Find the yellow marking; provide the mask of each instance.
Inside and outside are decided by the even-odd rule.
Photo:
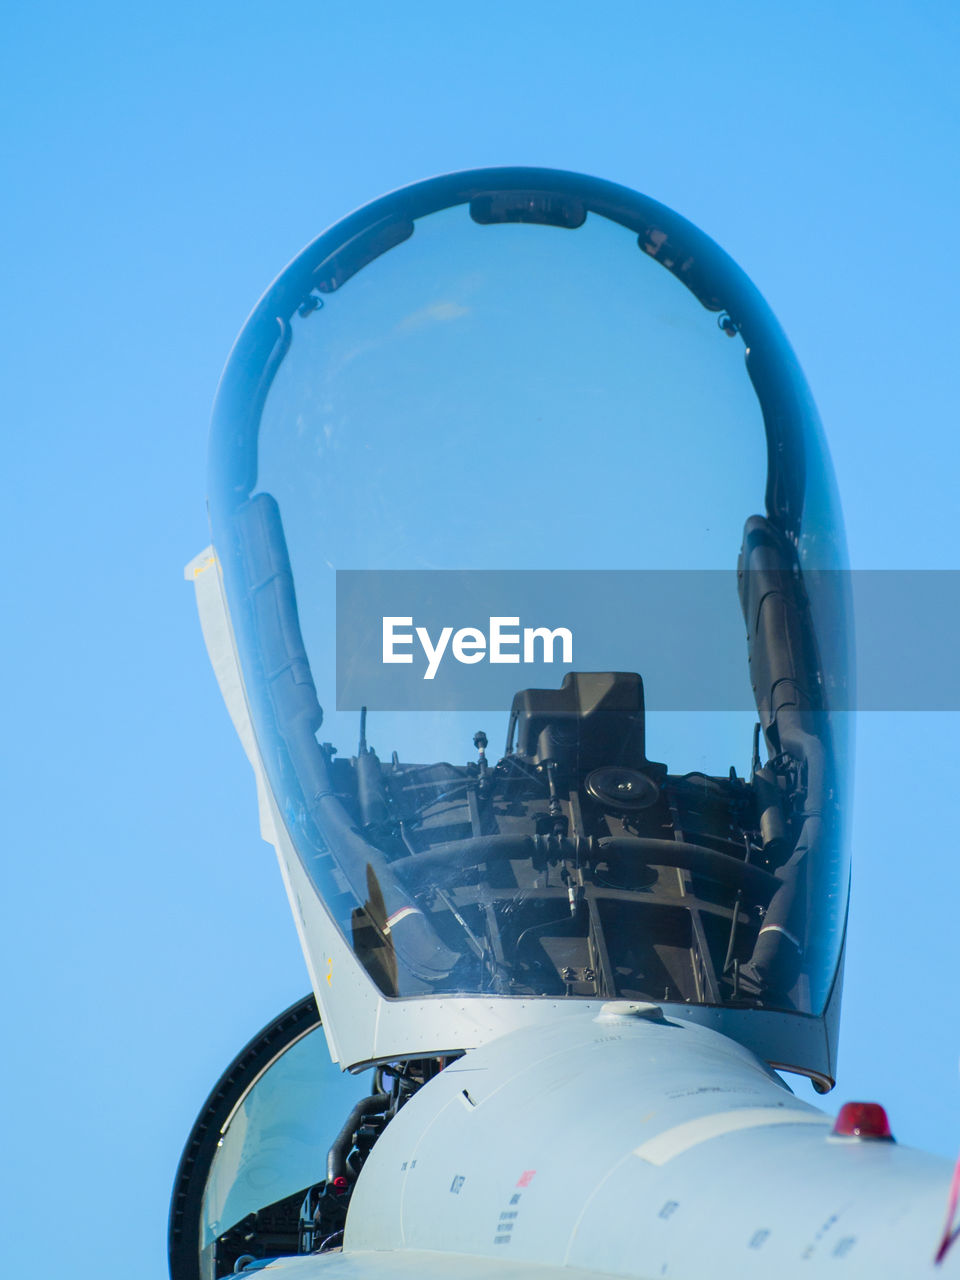
[[[326,980],[328,984],[332,985],[332,957],[328,957],[328,965],[329,971],[326,976]]]
[[[201,564],[194,568],[193,577],[196,578],[216,563],[214,556],[210,556]]]

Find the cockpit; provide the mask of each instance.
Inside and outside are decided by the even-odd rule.
[[[824,1017],[840,967],[847,889],[849,623],[842,522],[815,408],[784,334],[751,283],[710,239],[660,204],[608,183],[550,170],[487,170],[424,182],[360,210],[303,251],[265,295],[237,342],[218,395],[211,456],[210,519],[255,761],[331,1044],[344,1066],[471,1047],[481,1022],[554,1002],[629,1000],[696,1009]],[[568,661],[498,667],[495,686],[470,685],[476,666],[395,688],[362,661],[363,627],[337,632],[343,574],[366,573],[375,615],[389,616],[409,574],[440,612],[450,582],[479,581],[496,596],[499,574],[527,574],[518,589],[561,614],[589,587],[589,641]],[[790,1046],[765,1057],[829,1078],[829,1053]],[[716,610],[691,621],[700,574],[720,575]],[[651,604],[636,573],[668,574],[666,594]],[[738,636],[733,660],[720,635]]]
[[[698,1003],[789,1004],[799,971],[799,924],[782,907],[773,929],[772,903],[785,884],[775,873],[788,862],[797,840],[789,792],[775,773],[757,764],[750,777],[674,773],[645,755],[643,683],[636,673],[568,673],[558,689],[525,689],[514,698],[505,753],[489,761],[487,734],[475,734],[476,759],[465,764],[382,762],[361,734],[356,756],[329,760],[330,793],[320,801],[335,863],[363,901],[352,911],[350,930],[357,956],[386,996],[450,992]]]

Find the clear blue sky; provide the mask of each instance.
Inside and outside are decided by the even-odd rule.
[[[53,1273],[55,1254],[75,1276],[163,1278],[168,1194],[183,1140],[207,1091],[240,1044],[308,986],[271,850],[258,839],[253,785],[208,667],[182,565],[208,542],[204,507],[207,418],[218,375],[237,330],[266,283],[317,231],[382,191],[449,169],[523,162],[579,170],[631,185],[680,210],[728,249],[763,290],[793,341],[822,410],[844,502],[854,566],[957,568],[957,114],[960,23],[953,3],[595,3],[331,3],[73,6],[40,2],[8,11],[0,60],[5,196],[0,216],[4,278],[6,622],[1,636],[6,680],[3,1016],[5,1269]],[[874,1097],[886,1103],[899,1139],[952,1155],[960,1144],[956,807],[960,719],[948,713],[864,717],[859,732],[854,884],[838,1089],[826,1101]]]

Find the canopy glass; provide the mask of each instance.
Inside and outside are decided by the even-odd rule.
[[[276,282],[242,335],[221,389],[214,434],[211,515],[260,751],[299,858],[367,973],[388,999],[446,994],[646,999],[820,1014],[832,989],[842,939],[848,875],[843,834],[847,797],[842,702],[850,683],[842,524],[814,407],[788,344],[756,291],[719,249],[677,216],[636,194],[572,175],[506,171],[430,182],[379,202],[322,237]],[[748,696],[732,710],[671,710],[664,672],[643,663],[644,631],[680,625],[619,589],[605,601],[588,664],[557,661],[552,688],[526,688],[518,661],[513,697],[478,716],[458,685],[423,709],[370,711],[368,738],[356,711],[337,711],[338,671],[350,658],[336,632],[336,571],[728,571],[729,588],[717,607],[718,636],[732,616],[743,640],[739,674]],[[698,660],[697,687],[729,683],[729,665],[706,644]],[[457,650],[466,668],[483,658],[479,637]]]

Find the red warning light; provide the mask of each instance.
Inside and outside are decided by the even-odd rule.
[[[836,1136],[856,1138],[894,1140],[886,1112],[881,1104],[869,1102],[847,1102],[840,1108],[832,1133]]]

